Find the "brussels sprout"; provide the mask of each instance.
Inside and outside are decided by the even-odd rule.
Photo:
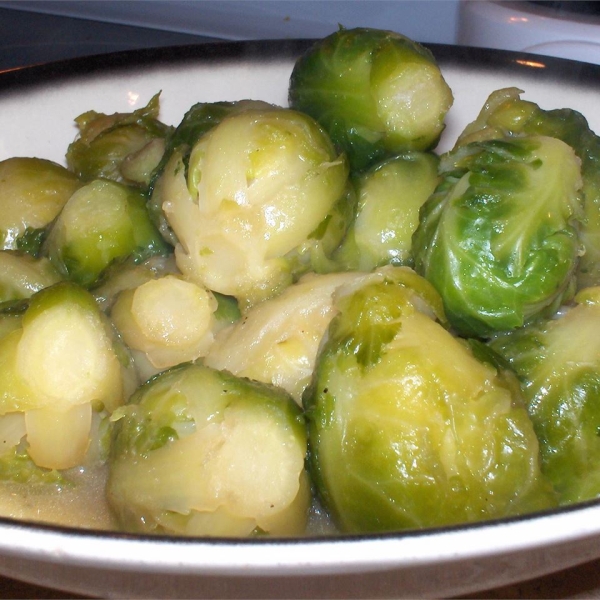
[[[119,359],[110,331],[92,296],[74,283],[60,282],[37,293],[32,297],[19,325],[0,339],[0,419],[10,418],[19,429],[20,437],[12,438],[11,451],[14,447],[14,459],[21,461],[25,456],[24,449],[18,447],[21,436],[26,435],[26,452],[37,466],[49,469],[67,469],[84,463],[89,450],[94,411],[106,415],[122,403],[128,394],[131,384]]]
[[[529,413],[540,441],[543,470],[560,494],[561,502],[567,503],[585,500],[600,496],[600,367],[600,340],[597,333],[600,326],[600,287],[584,289],[577,296],[578,303],[563,310],[555,319],[542,321],[510,333],[497,336],[490,343],[491,347],[508,361],[519,377],[528,406]]]
[[[311,232],[303,242],[285,256],[287,262],[295,280],[307,272],[322,274],[339,271],[340,267],[334,256],[337,250],[347,234],[356,213],[357,197],[355,188],[350,181],[346,187],[346,191],[333,206],[330,211],[313,232]]]
[[[167,275],[160,278],[150,280],[133,289],[126,290],[120,294],[111,311],[111,318],[126,344],[132,349],[143,352],[157,372],[181,363],[194,360],[206,354],[214,340],[214,332],[216,328],[216,319],[214,315],[218,304],[212,293],[204,288],[174,275]]]
[[[361,276],[355,273],[333,273],[328,275],[308,274],[277,296],[253,306],[245,313],[244,318],[219,332],[204,361],[208,366],[281,387],[291,394],[300,405],[303,392],[311,378],[319,345],[335,312],[333,308],[333,295],[339,286]]]
[[[179,274],[173,254],[152,256],[141,263],[131,259],[110,265],[104,272],[100,283],[91,290],[99,306],[104,312],[108,312],[121,292],[125,290],[134,289],[150,280],[159,278],[169,274]]]
[[[260,101],[246,100],[230,102],[197,103],[188,110],[175,130],[168,136],[165,150],[160,162],[153,175],[150,187],[151,191],[149,206],[150,214],[166,241],[175,247],[177,239],[164,216],[162,209],[165,198],[160,177],[175,151],[179,151],[183,157],[183,162],[187,167],[190,151],[203,135],[223,120],[226,116],[250,109],[258,110],[272,108],[270,104]]]
[[[421,45],[397,33],[367,28],[343,29],[315,43],[295,64],[289,83],[289,101],[291,107],[311,115],[325,127],[337,147],[347,152],[353,170],[361,170],[389,156],[405,150],[426,150],[435,147],[444,127],[444,119],[453,101],[452,94],[431,52]]]
[[[186,364],[163,373],[141,387],[128,404],[112,416],[116,421],[109,465],[108,498],[122,527],[129,531],[178,534],[196,536],[241,536],[256,533],[288,535],[303,533],[310,501],[310,493],[305,470],[306,434],[301,410],[288,395],[276,388],[236,377],[198,364]]]
[[[439,160],[435,154],[412,151],[405,153],[379,163],[356,178],[358,205],[355,219],[348,231],[346,237],[333,257],[341,268],[368,271],[387,264],[399,265],[412,265],[411,243],[413,234],[419,224],[419,210],[421,206],[435,190],[438,180],[437,171]]]
[[[342,532],[371,532],[446,525],[514,515],[556,505],[555,493],[540,471],[538,442],[525,409],[516,393],[519,386],[488,362],[479,361],[464,341],[455,337],[433,317],[440,312],[441,299],[429,284],[405,267],[385,267],[358,284],[338,291],[336,307],[340,312],[333,320],[317,361],[315,377],[303,398],[309,425],[309,453],[311,473],[323,502]]]
[[[520,99],[521,90],[513,87],[494,91],[488,99],[476,120],[468,125],[458,140],[457,145],[464,145],[470,142],[506,136],[535,135],[543,135],[558,138],[573,148],[581,162],[582,186],[584,213],[580,234],[585,250],[578,267],[578,288],[600,285],[600,138],[590,129],[585,117],[575,110],[567,108],[552,110],[543,110],[537,104]]]
[[[29,254],[11,251],[0,251],[0,303],[27,298],[44,288],[59,282],[62,278],[46,257],[35,258]]]
[[[442,180],[436,191],[422,207],[420,224],[412,239],[416,270],[432,282],[444,299],[449,320],[459,333],[469,336],[487,336],[496,331],[514,329],[533,319],[553,312],[572,296],[578,259],[581,249],[576,220],[581,217],[580,178],[579,161],[569,146],[556,138],[533,136],[476,142],[460,148],[442,157],[440,168]]]
[[[81,184],[75,176],[65,168],[53,162],[37,158],[23,158],[17,157],[0,161],[0,250],[18,250],[37,255],[45,235],[47,226],[56,218],[69,198]]]
[[[331,210],[346,191],[348,168],[343,156],[336,156],[330,141],[320,128],[310,117],[291,110],[272,107],[268,110],[247,110],[228,116],[202,137],[192,150],[186,172],[182,153],[175,151],[162,175],[163,211],[179,241],[175,249],[177,265],[186,277],[219,293],[236,297],[242,305],[249,305],[278,293],[294,280],[293,266],[297,263],[299,250],[326,219],[331,219]]]
[[[45,249],[51,261],[65,277],[85,287],[95,284],[108,266],[115,261],[124,260],[130,256],[136,261],[142,261],[153,255],[168,253],[168,247],[152,223],[147,212],[143,195],[137,190],[112,181],[99,179],[82,187],[71,197],[54,224],[47,239]]]
[[[161,160],[165,146],[165,138],[172,129],[158,120],[159,108],[159,94],[156,94],[146,106],[129,113],[117,113],[110,115],[89,111],[74,119],[80,131],[77,139],[69,146],[66,157],[68,167],[81,179],[88,182],[100,178],[146,186],[150,183],[151,175]]]

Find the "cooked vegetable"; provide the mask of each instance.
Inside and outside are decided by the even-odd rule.
[[[412,151],[394,157],[376,165],[356,178],[358,205],[355,218],[343,242],[333,257],[341,268],[368,271],[385,264],[402,265],[412,265],[411,247],[413,234],[419,224],[419,210],[421,206],[435,190],[438,181],[437,170],[439,159],[435,154]]]
[[[71,282],[60,282],[33,295],[19,325],[0,339],[0,416],[5,426],[10,418],[13,431],[10,438],[5,438],[4,447],[14,449],[14,459],[22,462],[26,452],[37,466],[49,469],[66,469],[84,464],[91,441],[93,416],[95,412],[105,416],[122,403],[130,391],[131,381],[119,359],[109,330],[92,297],[85,291]],[[19,447],[25,435],[26,448]]]
[[[598,434],[600,426],[600,340],[598,334],[600,323],[600,288],[589,288],[580,292],[576,298],[578,303],[563,310],[557,318],[543,321],[493,339],[490,345],[509,361],[520,379],[530,415],[540,442],[543,469],[559,493],[562,504],[586,500],[600,496],[600,438]]]
[[[67,201],[81,184],[77,178],[65,168],[53,162],[38,158],[28,158],[14,157],[0,162],[0,230],[1,250],[18,250],[37,255],[49,224],[55,219]]]
[[[241,100],[233,102],[218,102],[210,103],[200,102],[194,105],[187,111],[179,124],[167,138],[166,147],[160,162],[152,176],[149,209],[151,216],[165,239],[174,247],[177,243],[177,239],[164,215],[162,207],[165,200],[163,189],[164,181],[161,177],[174,152],[179,152],[183,159],[183,163],[187,166],[191,150],[204,134],[221,122],[227,116],[250,109],[258,110],[269,109],[273,106],[263,101],[245,100]]]
[[[150,280],[133,289],[126,290],[120,294],[111,311],[111,318],[129,348],[142,352],[157,372],[184,362],[191,361],[206,355],[213,342],[216,329],[216,318],[214,314],[218,305],[214,295],[204,288],[175,275],[166,276]]]
[[[69,146],[66,157],[68,166],[78,177],[87,182],[100,178],[139,185],[144,187],[149,185],[153,171],[158,166],[165,149],[165,139],[172,129],[159,121],[159,93],[145,106],[130,113],[117,113],[109,115],[90,110],[75,119],[79,132],[77,139]]]
[[[204,360],[206,365],[221,370],[226,370],[234,374],[279,386],[288,391],[300,405],[302,394],[311,378],[319,345],[335,312],[333,305],[333,295],[339,286],[362,275],[355,273],[333,273],[328,275],[308,274],[277,296],[251,307],[241,319],[219,333]]]
[[[431,52],[423,46],[397,33],[366,28],[343,29],[317,42],[295,63],[289,86],[289,101],[291,107],[309,114],[323,125],[338,148],[347,152],[353,170],[361,170],[389,156],[405,150],[426,150],[435,147],[444,127],[444,119],[453,101],[452,94]]]
[[[0,251],[0,303],[28,298],[42,289],[56,283],[62,278],[46,257],[36,258],[28,254],[12,251]]]
[[[155,255],[141,262],[137,262],[131,259],[111,265],[103,274],[101,282],[91,290],[99,306],[103,311],[108,312],[121,292],[125,290],[134,289],[150,280],[159,278],[169,274],[179,274],[172,254],[165,255]]]
[[[356,213],[357,199],[355,188],[349,181],[344,192],[315,230],[311,232],[302,243],[286,255],[286,260],[295,279],[305,273],[310,272],[321,274],[334,272],[340,270],[340,266],[334,255],[347,234],[348,230],[352,223]]]
[[[244,536],[254,534],[292,535],[303,533],[311,499],[304,466],[306,435],[301,411],[292,399],[281,390],[210,369],[200,365],[188,364],[164,373],[140,388],[130,403],[117,412],[108,486],[109,500],[122,526],[128,531],[216,536]]]
[[[134,532],[192,536],[245,536],[383,532],[499,519],[599,497],[600,366],[594,333],[600,323],[600,143],[581,114],[571,110],[545,111],[512,88],[495,92],[452,150],[440,157],[434,153],[453,97],[430,50],[389,30],[343,29],[314,45],[295,64],[288,87],[290,108],[253,100],[196,103],[174,128],[159,120],[159,94],[141,109],[111,115],[89,110],[75,119],[80,132],[67,151],[68,169],[42,159],[14,158],[0,164],[0,516]],[[87,502],[94,518],[70,515]]]
[[[80,188],[68,201],[51,230],[47,240],[45,249],[51,261],[62,275],[81,285],[88,287],[96,283],[104,272],[113,262],[124,260],[130,257],[135,261],[142,261],[156,254],[165,254],[169,251],[162,238],[150,220],[142,192],[113,181],[97,179]]]
[[[591,130],[585,117],[577,111],[567,108],[548,110],[541,109],[536,103],[520,99],[521,90],[514,88],[505,88],[492,93],[475,121],[468,125],[457,141],[457,145],[464,145],[473,141],[509,136],[538,135],[556,137],[572,147],[581,162],[582,186],[584,213],[582,220],[580,236],[585,251],[581,257],[578,269],[578,288],[600,285],[600,138]]]
[[[164,212],[179,241],[175,249],[177,265],[186,277],[219,293],[236,297],[245,306],[276,294],[293,282],[292,262],[297,260],[299,249],[319,230],[346,189],[348,170],[344,157],[336,155],[329,139],[311,118],[294,111],[273,107],[267,110],[247,110],[228,116],[202,137],[192,150],[186,170],[181,152],[175,151],[161,178]]]
[[[422,208],[420,224],[412,240],[416,270],[430,281],[442,295],[449,320],[458,332],[468,336],[487,336],[496,331],[515,329],[537,317],[550,314],[572,296],[578,259],[581,251],[577,221],[581,217],[580,176],[579,161],[570,147],[556,138],[533,136],[521,138],[507,138],[471,143],[442,157],[440,168],[444,180]]]
[[[434,317],[442,315],[440,298],[429,284],[405,267],[385,267],[359,284],[341,290],[335,307],[341,312],[332,320],[327,339],[318,358],[314,381],[304,399],[309,425],[310,468],[319,493],[339,528],[345,532],[370,532],[443,525],[514,515],[555,505],[554,491],[540,472],[538,442],[524,406],[512,390],[519,389],[490,363],[480,361],[463,340],[453,337]]]

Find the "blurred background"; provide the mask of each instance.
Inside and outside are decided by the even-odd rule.
[[[91,0],[0,0],[0,70],[80,56],[148,47],[177,45],[224,40],[291,38],[319,38],[333,32],[341,25],[348,28],[361,26],[392,29],[423,43],[459,44],[527,51],[600,63],[600,2],[561,1],[419,0]]]

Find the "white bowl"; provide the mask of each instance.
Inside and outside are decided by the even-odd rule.
[[[73,529],[0,519],[0,575],[87,595],[141,597],[267,598],[400,597],[462,595],[547,574],[600,557],[600,501],[543,513],[477,524],[392,534],[292,539],[192,539],[142,536]],[[249,97],[286,105],[288,78],[295,58],[309,45],[307,41],[233,43],[124,53],[62,62],[0,74],[0,159],[16,156],[37,156],[62,162],[67,146],[77,133],[72,118],[91,108],[102,112],[129,111],[144,104],[161,89],[162,120],[176,125],[190,105],[200,101],[234,100]],[[456,97],[439,151],[448,149],[465,124],[474,119],[491,91],[513,85],[525,91],[523,97],[539,103],[544,109],[571,107],[587,116],[593,129],[600,131],[600,114],[597,110],[600,66],[501,51],[430,45]]]

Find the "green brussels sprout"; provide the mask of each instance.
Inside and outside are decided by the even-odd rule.
[[[62,278],[47,257],[35,258],[29,254],[12,251],[0,251],[0,303],[29,298],[35,293],[60,281]]]
[[[98,282],[104,271],[114,262],[132,257],[138,263],[153,255],[168,253],[168,247],[150,220],[143,195],[139,191],[119,183],[108,180],[98,179],[83,186],[70,198],[52,227],[43,249],[61,274],[86,288]]]
[[[141,387],[133,396],[130,403],[112,415],[115,422],[107,489],[109,501],[122,527],[128,531],[200,536],[242,536],[256,534],[290,535],[303,533],[310,503],[310,491],[304,465],[306,446],[306,433],[301,410],[285,392],[274,387],[244,379],[197,364],[188,364],[164,372]]]
[[[300,404],[302,395],[311,378],[319,345],[335,312],[333,306],[333,294],[342,285],[363,275],[356,273],[309,274],[287,288],[279,295],[253,306],[245,313],[243,318],[218,333],[204,360],[204,364],[216,369],[229,371],[235,375],[249,378],[278,386],[284,389]]]
[[[584,289],[576,296],[577,304],[563,309],[556,318],[535,323],[516,331],[495,336],[490,343],[491,347],[509,362],[520,380],[530,416],[540,443],[543,470],[559,494],[562,504],[586,500],[600,496],[600,362],[600,341],[597,333],[600,326],[600,287]]]
[[[71,196],[81,185],[77,177],[65,168],[53,162],[44,159],[17,157],[0,161],[0,250],[17,250],[37,255],[46,233],[47,226],[53,222]]]
[[[509,136],[540,135],[555,137],[572,147],[581,162],[582,188],[584,214],[582,219],[580,235],[585,251],[579,262],[577,278],[577,288],[582,288],[600,285],[600,138],[591,130],[585,117],[577,111],[567,108],[551,110],[543,110],[535,103],[520,99],[521,90],[514,88],[505,88],[492,93],[475,121],[467,126],[457,141],[457,145],[464,145],[473,141]]]
[[[149,212],[154,222],[167,242],[173,246],[177,245],[177,239],[163,213],[162,206],[165,200],[160,176],[175,151],[180,152],[186,166],[188,162],[191,150],[201,137],[227,116],[250,109],[258,110],[272,108],[270,104],[260,101],[246,100],[230,102],[197,103],[188,110],[177,127],[168,135],[163,156],[152,177],[150,188]]]
[[[272,107],[267,110],[250,109],[230,115],[202,136],[191,151],[187,170],[180,151],[174,152],[161,177],[164,213],[179,241],[175,249],[176,263],[186,277],[216,292],[237,298],[241,305],[246,306],[274,295],[292,283],[300,249],[325,220],[330,221],[332,209],[347,190],[348,169],[344,156],[337,156],[328,137],[310,117],[291,110]]]
[[[133,184],[138,184],[143,187],[148,186],[153,172],[161,160],[165,147],[165,139],[172,128],[159,121],[159,94],[156,94],[146,106],[129,113],[117,113],[110,115],[89,111],[81,115],[75,119],[79,132],[77,139],[69,145],[66,157],[68,167],[81,179],[87,182],[100,178]]]
[[[453,336],[434,316],[441,315],[441,300],[431,285],[406,267],[384,267],[345,291],[342,287],[336,297],[339,314],[332,320],[326,340],[318,356],[314,379],[304,397],[309,436],[309,468],[323,503],[342,532],[361,533],[447,525],[515,515],[557,505],[553,489],[540,471],[538,442],[518,392],[518,384],[487,361],[481,361],[465,341]]]
[[[438,182],[437,172],[439,159],[435,154],[412,151],[385,160],[355,178],[358,200],[358,205],[354,221],[349,228],[346,236],[333,257],[340,268],[367,271],[387,264],[412,266],[412,236],[419,224],[419,210],[421,206],[434,191]]]
[[[149,370],[144,369],[142,379],[146,379],[163,370],[181,363],[195,360],[206,355],[213,342],[216,329],[216,319],[215,314],[218,304],[213,294],[204,288],[177,275],[166,275],[160,278],[150,279],[134,289],[125,290],[120,294],[112,308],[110,316],[125,343],[132,351],[135,360],[136,351],[143,354],[153,368]]]
[[[440,167],[442,182],[421,209],[420,223],[413,237],[414,269],[433,283],[444,299],[447,316],[458,333],[468,336],[488,336],[497,331],[514,329],[535,318],[550,314],[572,297],[578,260],[581,250],[577,221],[581,216],[581,181],[579,161],[570,147],[559,139],[543,136],[475,141],[442,157]]]
[[[361,170],[391,155],[407,150],[428,150],[436,145],[444,126],[444,119],[453,102],[452,94],[431,52],[423,46],[395,32],[365,28],[342,29],[316,43],[296,61],[289,83],[289,102],[291,107],[311,115],[327,130],[337,147],[347,152],[352,170]]]
[[[88,459],[95,412],[104,418],[125,400],[135,384],[130,378],[116,350],[114,337],[91,295],[72,282],[60,282],[33,295],[18,325],[0,339],[0,419],[10,419],[14,429],[10,444],[5,441],[5,448],[11,451],[12,472],[20,472],[13,460],[26,466],[28,457],[39,467],[47,469],[67,469],[84,464]]]

